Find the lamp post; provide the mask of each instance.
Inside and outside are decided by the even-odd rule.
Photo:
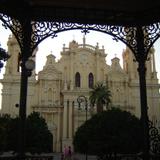
[[[78,108],[81,109],[81,104],[85,104],[83,106],[86,112],[86,122],[88,118],[88,116],[87,118],[88,114],[88,104],[87,97],[83,96],[85,95],[80,95],[77,99],[78,104]],[[87,150],[86,151],[86,160],[88,159]],[[87,143],[87,147],[88,149],[88,145]]]
[[[20,125],[19,146],[19,155],[18,153],[19,158],[23,159],[21,160],[25,159],[25,140],[26,136],[25,132],[26,114],[26,107],[27,95],[28,81],[28,77],[30,77],[32,73],[32,71],[35,67],[35,63],[32,59],[28,58],[28,59],[24,61],[21,65],[22,69],[21,78],[21,85],[20,96],[19,109]]]
[[[29,59],[25,62],[25,66],[27,70],[28,74],[27,73],[28,77],[32,75],[32,70],[35,69],[35,61],[31,59]]]

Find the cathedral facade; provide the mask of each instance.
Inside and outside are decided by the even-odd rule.
[[[57,62],[55,59],[56,57],[52,54],[48,55],[46,63],[41,71],[36,74],[34,70],[32,74],[29,78],[28,85],[27,108],[27,115],[34,111],[39,112],[42,117],[45,118],[49,128],[53,135],[53,151],[57,152],[61,151],[64,145],[72,145],[73,136],[78,127],[86,121],[86,112],[88,119],[96,110],[91,112],[91,109],[88,100],[88,110],[86,111],[84,106],[80,109],[77,102],[77,98],[81,95],[83,95],[88,99],[90,90],[97,82],[101,82],[107,85],[112,95],[112,106],[119,107],[119,108],[130,112],[140,118],[140,98],[139,79],[137,69],[137,64],[134,60],[134,56],[130,49],[127,47],[123,51],[122,55],[123,67],[121,67],[119,58],[115,56],[111,61],[111,65],[106,64],[106,60],[107,56],[103,47],[101,49],[99,45],[93,46],[86,44],[84,37],[83,39],[83,43],[79,44],[75,41],[70,42],[68,47],[63,46],[61,53],[61,57]],[[13,36],[10,36],[8,40],[8,52],[11,56],[7,62],[3,79],[1,79],[2,89],[2,102],[1,113],[3,114],[7,113],[17,117],[20,108],[16,107],[19,102],[20,90],[20,79],[19,56],[20,49],[17,42]],[[155,56],[154,58],[155,51],[153,47],[149,53],[148,61],[146,63],[147,72],[146,70],[147,93],[148,109],[149,118],[156,126],[159,122],[160,112],[160,99],[159,86],[155,64]]]

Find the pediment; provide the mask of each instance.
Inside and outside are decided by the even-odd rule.
[[[108,74],[108,80],[117,81],[127,80],[128,78],[128,76],[125,72],[121,71],[110,71]]]
[[[38,73],[38,79],[42,79],[55,80],[61,79],[61,72],[57,70],[54,66],[50,67],[52,66],[49,66],[47,67]]]
[[[110,70],[108,73],[108,75],[117,76],[127,76],[127,74],[122,70]]]
[[[81,48],[81,47],[77,49],[77,53],[81,53],[86,52],[84,53],[90,54],[95,52],[95,47],[94,47],[90,45],[87,45],[91,47],[86,47],[82,48],[84,47]]]

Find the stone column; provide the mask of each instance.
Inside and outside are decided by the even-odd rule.
[[[58,119],[57,126],[58,124],[57,129],[57,151],[60,152],[61,152],[62,149],[60,148],[62,147],[61,144],[61,140],[62,136],[61,131],[61,108],[59,108],[58,111]]]
[[[73,111],[74,101],[72,101],[72,103],[69,107],[69,139],[72,139],[73,137]]]
[[[69,101],[67,100],[65,100],[64,105],[63,118],[63,139],[66,139],[67,138],[67,134],[68,122],[67,124],[68,120],[67,117],[68,119],[68,114],[67,116],[68,112],[68,107]]]
[[[69,123],[70,119],[70,114],[69,113],[70,109],[70,105],[69,107],[70,103],[68,99],[66,105],[64,105],[64,109],[63,120],[63,133],[62,144],[62,148],[64,148],[64,146],[71,146],[72,143],[70,142],[72,142],[69,136],[69,127],[70,129],[69,125],[70,121]]]
[[[99,59],[98,46],[96,49],[96,82],[100,81],[99,80],[99,69],[100,71],[99,64]]]
[[[73,68],[74,68],[73,65],[73,53],[71,51],[70,60],[71,60],[70,65],[70,82],[71,80],[70,86],[70,90],[73,90],[74,88],[74,81]]]

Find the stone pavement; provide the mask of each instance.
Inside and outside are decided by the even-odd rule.
[[[41,154],[42,156],[45,155],[43,156],[47,155],[45,156],[49,155],[47,156],[53,156],[53,160],[62,160],[61,155],[63,153],[47,153],[49,154],[45,153],[47,154]],[[80,154],[76,153],[72,155],[72,160],[86,160],[86,155],[82,154]],[[1,159],[3,157],[12,157],[13,155],[13,153],[11,152],[4,152],[1,156],[0,154]],[[93,156],[87,155],[87,160],[97,160],[96,156]],[[35,154],[33,155],[38,156],[38,154]]]
[[[86,155],[80,154],[75,153],[74,155],[73,153],[72,160],[86,160]],[[52,159],[57,160],[61,160],[61,153],[54,153],[53,156],[54,158]],[[96,156],[94,156],[88,155],[87,158],[87,160],[97,160]]]

